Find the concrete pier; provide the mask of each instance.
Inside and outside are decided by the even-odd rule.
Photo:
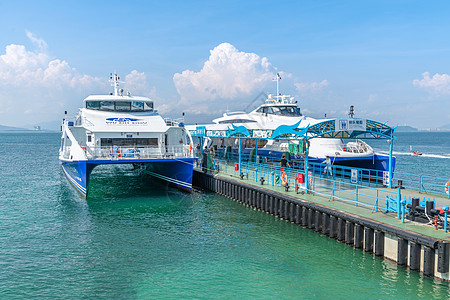
[[[427,235],[420,231],[424,231],[423,226],[418,228],[417,232],[413,231],[411,226],[406,229],[374,218],[369,218],[366,213],[347,212],[342,210],[327,206],[325,201],[321,204],[313,202],[310,195],[302,195],[292,192],[277,191],[248,180],[226,176],[206,174],[198,170],[194,170],[193,185],[200,188],[207,189],[266,213],[313,230],[368,253],[394,261],[400,266],[408,267],[413,270],[422,272],[426,276],[433,276],[449,282],[450,258],[449,260],[450,241]]]

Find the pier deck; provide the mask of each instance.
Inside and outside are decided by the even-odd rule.
[[[266,182],[262,185],[253,179],[247,179],[245,176],[242,180],[234,170],[233,166],[229,164],[229,168],[223,169],[219,172],[214,171],[209,174],[219,177],[223,177],[263,189],[307,201],[336,210],[351,214],[371,220],[393,226],[397,228],[441,240],[450,241],[450,232],[446,232],[442,230],[437,230],[433,227],[405,219],[403,224],[401,220],[396,218],[397,214],[392,212],[386,213],[380,210],[376,211],[371,207],[358,202],[358,204],[340,200],[337,196],[333,197],[320,193],[321,190],[326,190],[332,184],[326,178],[316,177],[316,185],[315,194],[303,194],[300,189],[297,194],[292,185],[287,193],[283,186],[275,185]],[[450,200],[437,195],[422,193],[413,190],[405,189],[401,189],[402,197],[419,197],[434,198],[436,202],[436,207],[450,206]],[[374,197],[376,193],[376,189],[360,186],[360,194],[370,195]],[[378,193],[395,193],[396,189],[383,188],[377,187]],[[384,201],[385,196],[380,194],[380,201]],[[354,193],[349,188],[348,193]],[[200,167],[195,170],[201,171]]]

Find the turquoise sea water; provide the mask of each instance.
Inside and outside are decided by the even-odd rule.
[[[218,195],[196,191],[191,194],[183,193],[139,175],[128,166],[96,168],[92,174],[89,199],[84,200],[65,178],[58,164],[59,133],[0,133],[0,265],[0,299],[44,298],[49,299],[74,299],[93,298],[116,299],[188,298],[207,299],[211,298],[242,299],[250,298],[337,299],[450,299],[450,284],[425,276],[335,241],[312,231],[249,208]],[[397,168],[426,171],[430,166],[449,176],[450,133],[421,133],[417,135],[402,134],[394,149],[397,153]],[[435,156],[413,157],[406,154],[412,141],[423,142],[418,150]],[[388,149],[383,143],[379,148]]]

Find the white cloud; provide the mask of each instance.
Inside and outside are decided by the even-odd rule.
[[[204,64],[202,69],[198,72],[186,70],[181,73],[174,74],[173,79],[176,88],[181,98],[181,103],[187,103],[197,105],[196,110],[200,109],[206,111],[211,108],[211,104],[216,100],[225,99],[242,99],[258,92],[271,81],[276,71],[265,57],[261,57],[254,53],[246,53],[238,50],[232,45],[228,43],[222,43],[210,51],[210,57]]]
[[[298,92],[302,94],[307,93],[312,93],[322,91],[329,84],[327,80],[323,80],[320,82],[305,83],[301,82],[295,83],[294,84]]]
[[[446,95],[450,94],[450,75],[446,74],[440,74],[436,73],[432,78],[429,72],[425,72],[422,74],[423,78],[422,80],[417,79],[413,80],[413,85],[428,91],[433,94],[440,95]]]
[[[155,89],[150,87],[148,84],[146,74],[143,72],[138,72],[137,70],[133,70],[127,75],[125,77],[124,89],[129,92],[136,95],[141,95],[150,96],[155,94]]]
[[[107,78],[100,78],[81,73],[71,67],[67,61],[51,57],[44,51],[47,46],[44,40],[38,39],[31,33],[27,31],[27,35],[39,48],[35,52],[27,50],[25,46],[12,44],[6,46],[5,53],[0,55],[0,125],[22,125],[40,121],[57,119],[64,110],[69,110],[72,114],[82,103],[82,99],[92,93],[101,93],[111,90]],[[127,86],[131,91],[141,95],[151,94],[154,90],[147,88],[146,75],[135,70],[126,76]]]
[[[48,46],[47,45],[47,44],[43,39],[37,38],[34,34],[29,31],[26,31],[26,34],[27,36],[33,44],[37,46],[40,50],[41,51],[46,51]]]

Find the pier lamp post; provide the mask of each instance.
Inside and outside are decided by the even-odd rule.
[[[390,140],[389,149],[389,188],[392,188],[392,184],[393,178],[392,179],[393,174],[392,169],[392,163],[393,145],[393,134],[391,130]]]
[[[308,165],[308,158],[309,154],[308,139],[306,138],[304,138],[305,148],[305,157],[304,162],[305,180],[305,193],[308,193],[309,187],[309,182]]]
[[[238,174],[240,174],[241,170],[241,136],[239,134],[239,147],[238,156],[239,154],[238,163]]]

